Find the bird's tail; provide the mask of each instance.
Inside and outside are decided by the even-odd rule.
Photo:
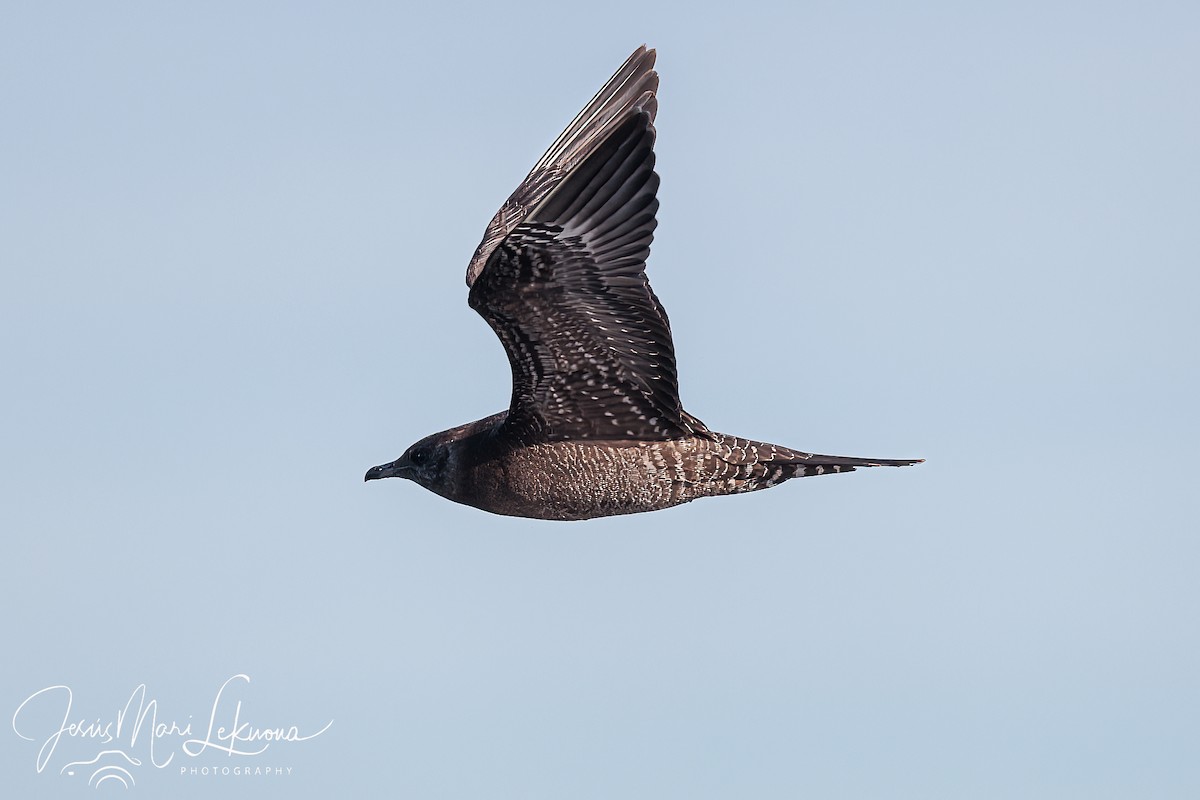
[[[799,464],[831,468],[840,467],[843,472],[856,467],[907,466],[922,463],[925,459],[884,459],[827,455],[804,452],[773,444],[756,441],[705,430],[707,437],[713,442],[722,459],[731,464],[771,463],[778,464]]]
[[[925,459],[875,459],[798,453],[796,458],[776,458],[753,465],[749,470],[751,476],[764,480],[770,485],[792,478],[852,472],[861,467],[876,467],[883,466],[900,467],[922,463]]]
[[[723,434],[708,432],[714,447],[711,453],[725,465],[716,470],[713,477],[719,481],[733,479],[735,487],[731,491],[750,491],[771,486],[792,478],[851,472],[860,467],[892,466],[897,467],[921,463],[925,459],[881,459],[815,454]]]
[[[786,459],[788,463],[813,469],[805,474],[822,474],[818,470],[836,472],[843,472],[852,471],[858,467],[878,467],[882,466],[897,467],[908,466],[923,463],[925,459],[884,459],[838,456],[798,453],[795,459]]]

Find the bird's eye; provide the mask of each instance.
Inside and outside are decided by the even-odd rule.
[[[413,463],[419,465],[425,463],[427,456],[427,451],[423,449],[418,449],[413,452],[410,459]]]

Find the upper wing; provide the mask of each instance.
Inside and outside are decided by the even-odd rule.
[[[681,409],[675,359],[667,315],[651,289],[644,271],[656,222],[658,177],[654,172],[653,94],[647,108],[635,102],[616,114],[593,115],[589,124],[574,122],[555,147],[564,152],[578,152],[586,139],[588,154],[555,179],[555,185],[495,244],[471,284],[469,302],[496,331],[506,350],[513,373],[513,396],[506,425],[509,430],[542,439],[600,438],[613,439],[667,439],[707,429]],[[634,62],[648,70],[654,53],[639,50],[608,85],[612,86]]]
[[[469,287],[473,285],[497,246],[584,160],[600,145],[605,135],[639,109],[648,114],[652,123],[658,106],[654,94],[658,86],[658,74],[653,70],[655,53],[643,45],[634,52],[558,137],[492,219],[468,266],[466,281]]]

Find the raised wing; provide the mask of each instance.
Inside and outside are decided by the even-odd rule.
[[[681,409],[675,359],[667,315],[651,289],[644,270],[656,222],[658,177],[654,172],[653,94],[647,108],[634,104],[616,114],[593,114],[591,124],[574,123],[555,146],[563,152],[579,152],[577,140],[587,140],[589,154],[557,179],[556,185],[498,241],[471,284],[469,302],[496,331],[506,350],[513,373],[513,395],[505,428],[530,439],[668,439],[708,430]],[[613,85],[633,62],[651,66],[653,54],[639,50],[608,85]]]
[[[484,237],[469,263],[466,278],[468,286],[473,285],[497,246],[584,160],[600,145],[605,135],[639,110],[648,114],[652,124],[657,108],[655,95],[658,85],[658,75],[653,69],[656,53],[643,45],[634,52],[550,146],[525,179],[505,202],[486,228]]]

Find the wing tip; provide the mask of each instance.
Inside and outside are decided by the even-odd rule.
[[[633,52],[560,134],[490,222],[468,265],[465,281],[468,287],[473,286],[495,247],[526,217],[549,196],[566,175],[582,162],[610,135],[630,119],[645,115],[652,133],[658,106],[656,95],[659,85],[659,74],[654,70],[656,51],[642,43]]]

